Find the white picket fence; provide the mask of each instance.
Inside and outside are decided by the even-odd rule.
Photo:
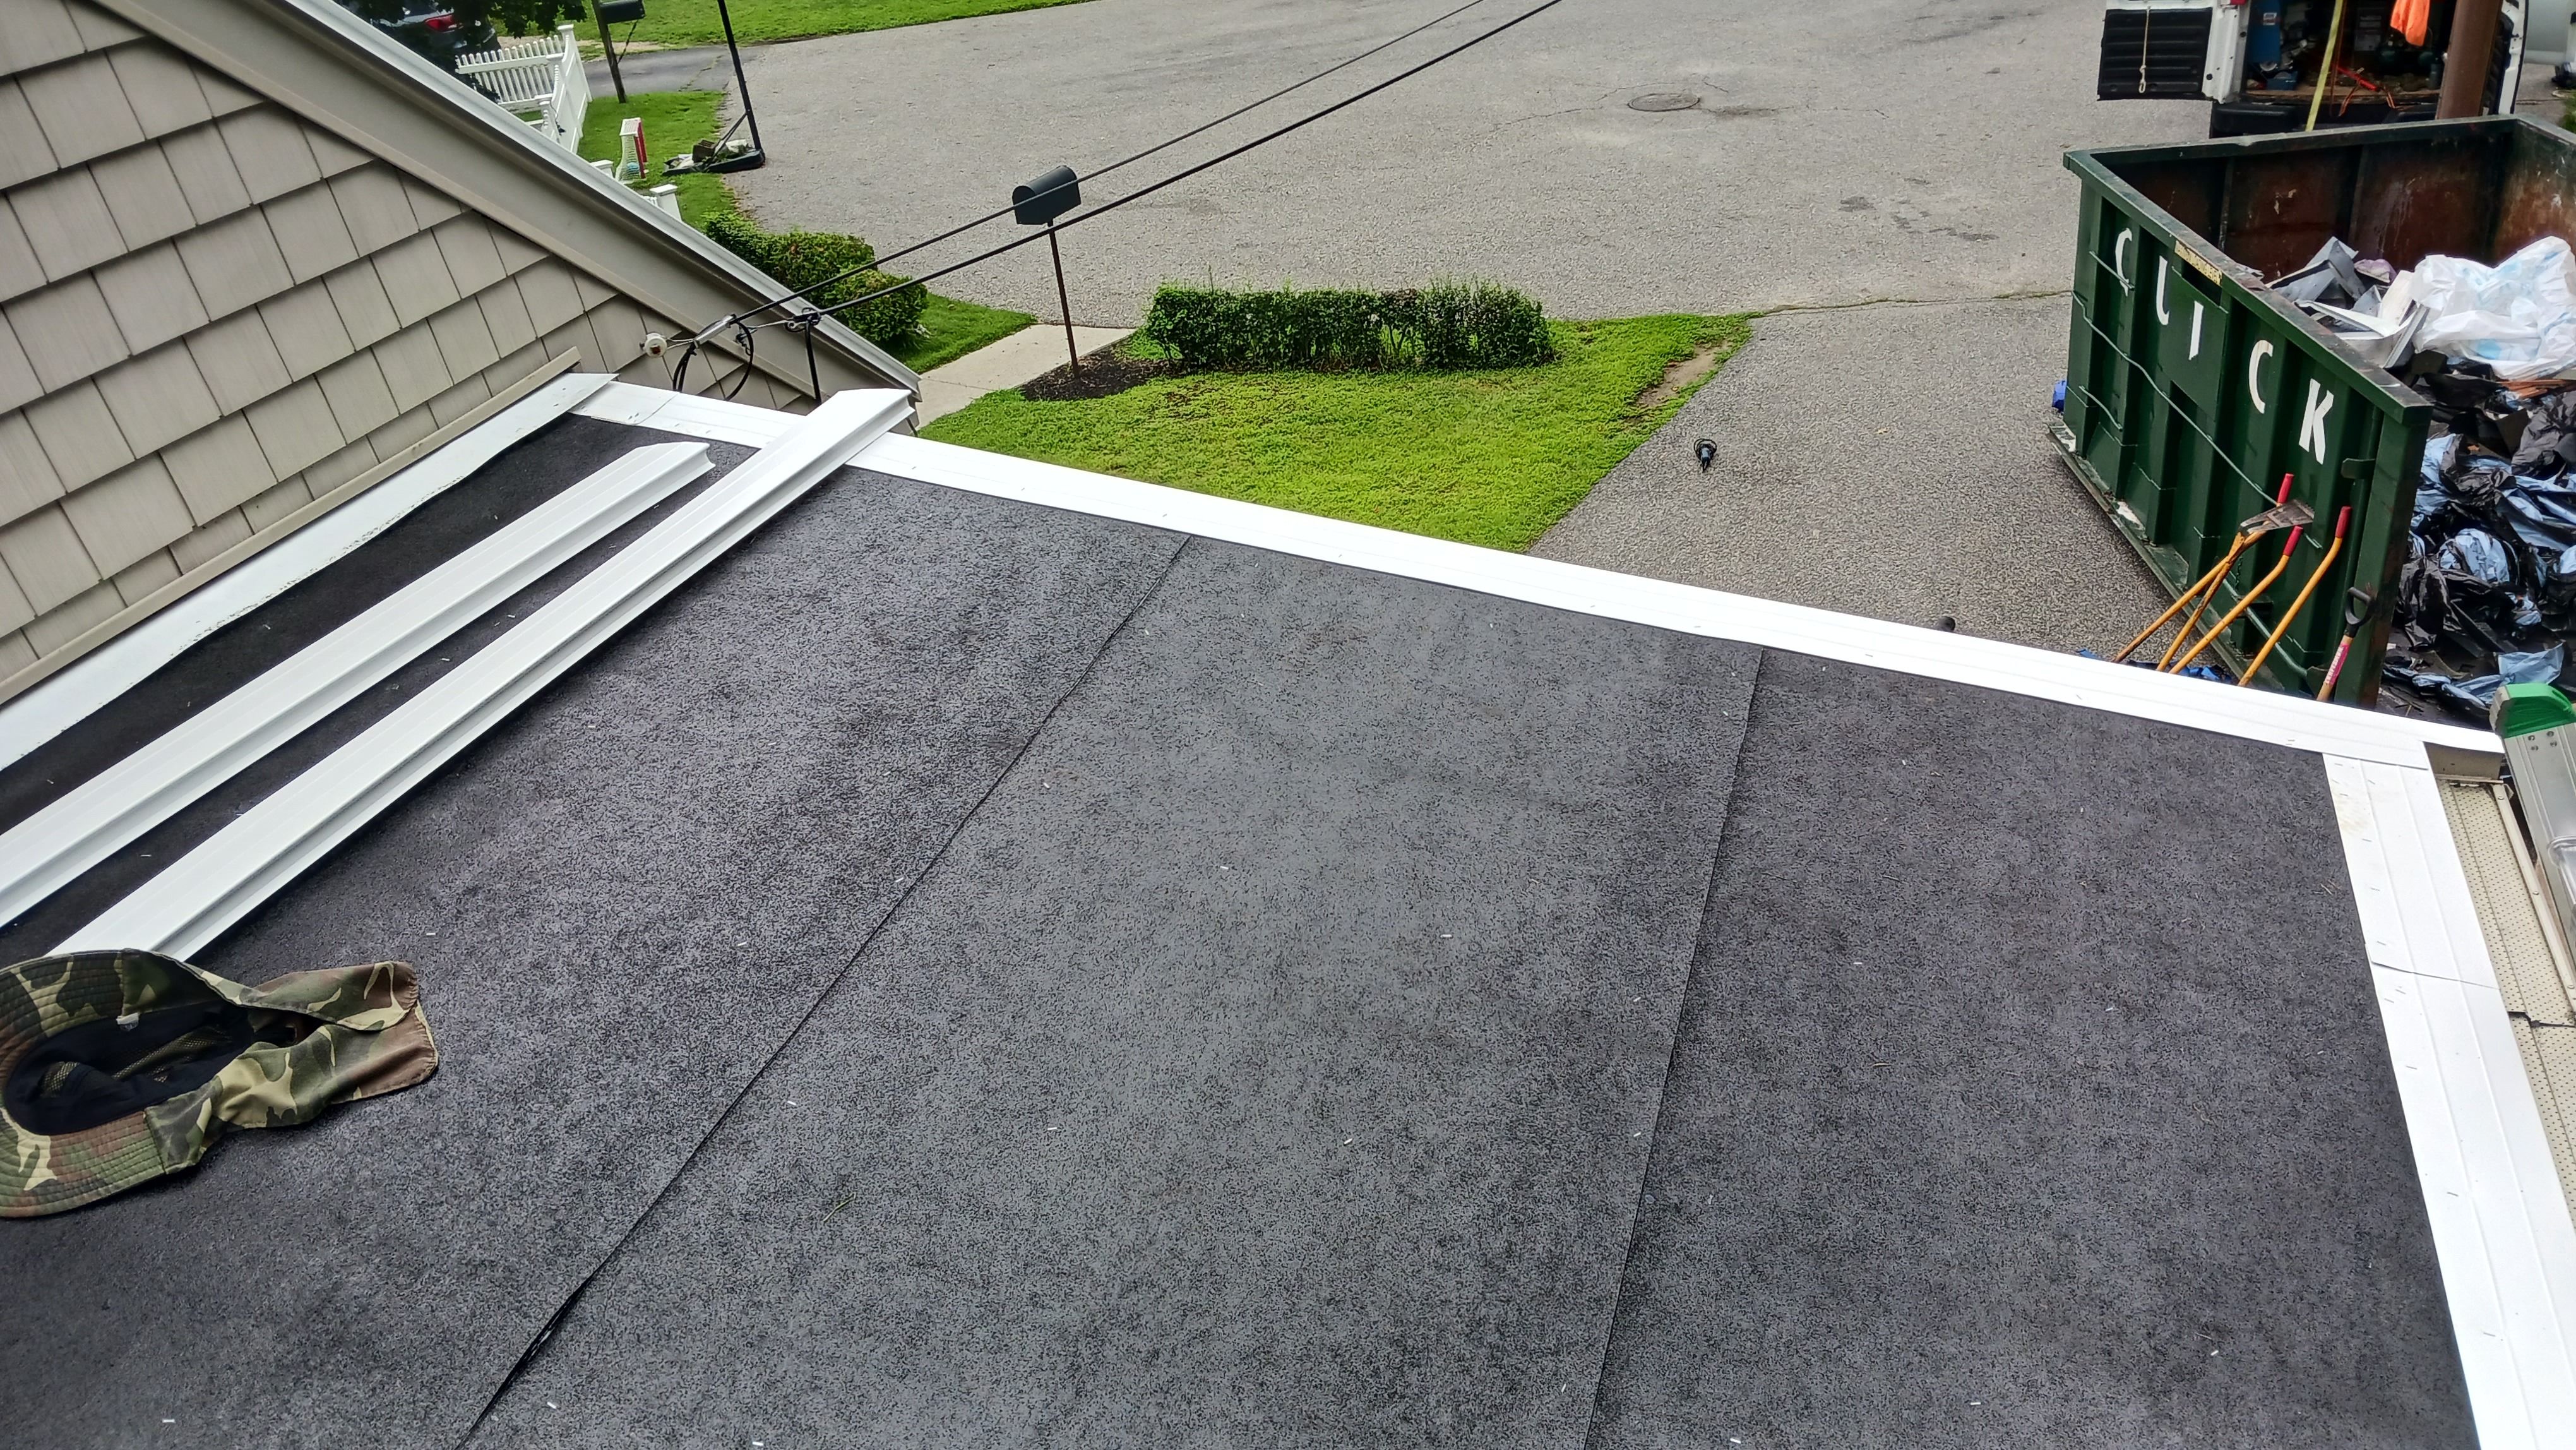
[[[456,72],[538,129],[540,133],[569,150],[577,151],[591,92],[573,26],[566,23],[555,34],[510,41],[492,50],[459,56]]]

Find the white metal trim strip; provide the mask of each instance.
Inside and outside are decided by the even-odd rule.
[[[2556,1445],[2576,1416],[2576,1239],[2519,1049],[2515,1043],[2429,761],[2408,767],[2330,755],[2325,761],[2395,1074],[2481,1444],[2487,1450]]]
[[[857,466],[924,482],[1158,527],[1672,630],[1745,642],[2309,750],[2395,764],[2422,764],[2426,743],[2495,755],[2502,747],[2492,734],[2168,675],[2103,661],[1539,559],[889,434],[852,462]]]
[[[336,561],[574,407],[610,379],[607,374],[567,374],[555,379],[463,435],[237,566],[0,707],[0,766],[14,762],[99,709],[203,639]]]
[[[64,953],[110,943],[186,957],[196,953],[567,670],[824,479],[868,442],[909,415],[910,395],[886,389],[839,393],[768,449],[739,467],[476,655],[231,823],[56,948]]]
[[[1179,531],[1583,612],[2035,697],[2303,749],[2399,764],[2419,762],[2426,743],[2486,754],[2500,754],[2501,744],[2489,733],[2165,675],[2122,665],[1443,541],[970,449],[891,433],[853,463],[900,477]],[[617,383],[582,411],[592,416],[732,442],[761,442],[795,421],[791,414]]]
[[[758,448],[768,446],[791,431],[799,420],[796,415],[737,402],[612,381],[572,411],[584,417]]]
[[[15,918],[219,784],[340,708],[434,645],[638,517],[711,468],[704,443],[671,443],[637,449],[474,544],[0,835],[0,922]]]

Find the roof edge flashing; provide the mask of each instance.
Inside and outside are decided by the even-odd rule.
[[[191,958],[635,620],[838,470],[847,460],[910,415],[911,399],[899,390],[866,390],[837,393],[780,438],[435,682],[232,821],[68,938],[56,952],[82,951],[103,942]]]
[[[1157,527],[1601,616],[2071,704],[2317,752],[2423,769],[2430,749],[2478,757],[2500,756],[2503,744],[2491,732],[2148,671],[2096,659],[1517,554],[1061,466],[890,432],[852,463],[897,477]],[[795,415],[614,382],[576,410],[587,416],[743,444],[775,438],[796,423]]]
[[[672,442],[636,448],[481,539],[0,834],[0,920],[15,919],[180,810],[338,710],[435,645],[560,567],[712,469],[706,443]]]
[[[125,692],[202,640],[345,555],[566,413],[611,381],[605,374],[569,373],[555,376],[288,533],[76,659],[70,660],[0,704],[0,766],[15,762]]]

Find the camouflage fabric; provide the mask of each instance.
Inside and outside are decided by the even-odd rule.
[[[307,1121],[331,1105],[395,1091],[427,1079],[437,1067],[437,1049],[420,1008],[415,974],[407,963],[393,962],[287,974],[253,988],[155,952],[101,951],[39,958],[0,971],[0,1216],[33,1217],[78,1207],[197,1163],[227,1129],[294,1125]],[[48,1135],[20,1121],[49,1081],[76,1075],[134,1094],[133,1079],[184,1070],[192,1047],[198,1074],[213,1064],[203,1044],[223,1038],[213,1029],[178,1036],[153,1049],[75,1065],[29,1058],[66,1033],[94,1024],[92,1035],[111,1042],[120,1028],[149,1043],[156,1012],[166,1024],[220,1015],[222,1028],[259,1036],[196,1086],[98,1125]]]

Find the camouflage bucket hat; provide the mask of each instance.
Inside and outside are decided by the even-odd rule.
[[[287,1126],[306,1122],[331,1105],[395,1091],[425,1080],[437,1067],[437,1050],[421,1011],[413,968],[400,961],[288,974],[253,988],[154,952],[98,951],[41,958],[0,969],[0,1216],[33,1217],[76,1208],[197,1163],[228,1128]]]

